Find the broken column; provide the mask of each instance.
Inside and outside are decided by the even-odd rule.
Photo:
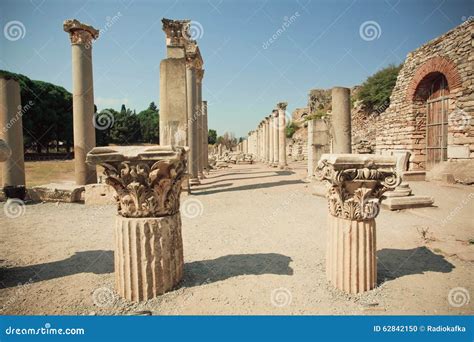
[[[160,144],[166,145],[189,146],[188,138],[187,95],[185,43],[187,42],[184,33],[190,22],[189,20],[176,20],[162,19],[163,24],[162,28],[166,35],[166,46],[167,58],[160,61],[160,111],[159,116]]]
[[[179,210],[182,180],[187,168],[186,163],[186,151],[184,147],[161,146],[114,146],[94,148],[87,156],[87,162],[94,165],[98,164],[104,167],[106,182],[114,188],[117,194],[118,215],[116,216],[114,264],[115,274],[115,287],[120,296],[128,300],[137,302],[151,299],[168,291],[177,285],[182,278],[184,265],[181,226],[181,218]]]
[[[320,158],[324,154],[330,152],[330,141],[329,126],[324,119],[313,119],[307,121],[308,136],[307,143],[307,150],[308,156],[307,167],[307,175],[308,179],[312,179],[314,175],[315,169]]]
[[[326,265],[327,279],[337,288],[349,293],[360,293],[374,288],[377,283],[376,235],[376,226],[375,219],[379,212],[379,202],[382,195],[385,191],[396,188],[401,183],[401,177],[395,172],[396,159],[392,157],[386,157],[363,154],[324,154],[319,161],[316,171],[316,177],[328,184],[327,198],[329,211],[328,221]]]
[[[287,106],[287,102],[281,102],[277,104],[278,112],[278,116],[279,124],[278,122],[279,134],[279,160],[278,165],[281,170],[287,167],[286,152],[286,118],[285,114]]]
[[[332,153],[352,153],[351,138],[351,112],[350,89],[342,87],[334,87],[332,90],[332,112],[333,144]]]
[[[81,23],[75,19],[65,21],[63,26],[64,30],[69,33],[72,47],[72,68],[73,90],[73,120],[74,142],[75,179],[77,185],[81,185],[97,183],[97,176],[95,166],[87,165],[85,160],[87,154],[96,144],[94,121],[94,105],[93,82],[92,55],[92,48],[93,40],[97,39],[99,35],[99,31],[88,25]]]
[[[2,75],[0,78],[0,125],[2,129],[0,132],[0,138],[4,140],[3,144],[5,157],[6,157],[2,166],[3,170],[2,175],[3,182],[2,187],[6,197],[24,199],[25,195],[25,178],[24,155],[23,132],[22,118],[23,112],[21,104],[20,86],[17,80],[12,77]]]
[[[273,162],[272,167],[277,167],[279,163],[279,115],[278,110],[273,110],[272,115],[273,113],[273,128],[272,126],[273,134]]]

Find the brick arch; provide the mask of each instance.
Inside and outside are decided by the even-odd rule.
[[[419,67],[415,73],[414,77],[412,79],[407,91],[407,101],[413,101],[415,97],[418,87],[421,81],[428,75],[434,73],[439,73],[443,74],[446,78],[448,85],[451,90],[455,89],[461,86],[462,80],[460,75],[457,70],[456,66],[450,59],[443,57],[433,57],[428,60]]]

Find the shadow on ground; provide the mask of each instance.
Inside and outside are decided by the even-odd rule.
[[[184,277],[182,284],[183,287],[192,287],[215,282],[242,275],[261,275],[265,274],[286,275],[293,275],[293,270],[288,264],[293,260],[289,257],[281,254],[271,253],[265,253],[261,254],[247,254],[229,255],[209,260],[198,261],[185,264]]]
[[[449,262],[441,255],[433,253],[431,250],[425,247],[418,247],[411,249],[404,250],[396,249],[383,249],[377,252],[377,270],[379,282],[383,282],[389,280],[393,280],[407,275],[422,274],[426,272],[434,272],[449,273],[456,267]]]
[[[267,183],[253,184],[234,187],[221,189],[211,190],[203,190],[201,193],[200,190],[202,189],[196,188],[196,192],[193,194],[197,196],[200,195],[207,195],[216,193],[227,192],[240,191],[251,190],[281,186],[296,184],[301,184],[305,183],[301,180],[286,180],[282,181],[272,182]]]
[[[89,273],[100,274],[111,273],[114,271],[113,256],[113,251],[107,250],[94,250],[90,251],[77,252],[69,258],[63,260],[47,263],[28,266],[14,267],[4,267],[0,268],[0,288],[7,288],[29,283],[33,283],[67,276],[80,273]]]

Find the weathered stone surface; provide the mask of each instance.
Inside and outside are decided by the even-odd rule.
[[[73,183],[51,183],[45,185],[35,186],[31,188],[28,188],[28,195],[30,199],[34,201],[55,202],[63,202],[70,203],[77,202],[81,201],[82,194],[85,190],[84,186],[79,186]]]
[[[84,201],[85,205],[103,205],[116,204],[115,194],[116,194],[115,190],[109,185],[105,184],[89,184],[85,186],[84,197]]]
[[[184,264],[181,228],[181,218],[179,212],[173,215],[157,218],[128,218],[118,215],[116,219],[115,236],[115,251],[114,256],[116,289],[120,296],[131,301],[141,301],[151,299],[168,291],[177,285],[182,278]]]
[[[2,139],[0,139],[0,162],[4,162],[10,157],[12,153],[11,149],[6,142]]]
[[[468,145],[451,145],[453,146],[448,146],[447,150],[447,154],[448,158],[464,159],[468,159],[470,156],[470,150]]]
[[[348,293],[358,293],[374,289],[377,283],[376,237],[376,226],[375,219],[361,221],[344,219],[330,215],[328,218],[328,233],[326,259],[326,270],[327,279],[337,288]]]

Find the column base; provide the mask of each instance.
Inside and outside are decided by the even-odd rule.
[[[358,293],[374,289],[377,283],[376,237],[376,228],[375,219],[371,219],[364,221],[358,221],[339,218],[329,215],[328,222],[326,263],[326,269],[327,279],[337,288],[348,293]]]
[[[170,216],[145,218],[128,218],[117,215],[115,231],[115,283],[116,289],[120,296],[128,300],[137,302],[151,299],[168,291],[177,285],[182,278],[184,263],[180,212]]]
[[[26,199],[26,187],[23,185],[15,185],[13,186],[4,186],[3,189],[3,193],[5,197],[6,198],[19,199],[23,201]]]
[[[199,179],[197,178],[190,178],[189,183],[192,186],[196,185],[200,185],[201,183]]]

